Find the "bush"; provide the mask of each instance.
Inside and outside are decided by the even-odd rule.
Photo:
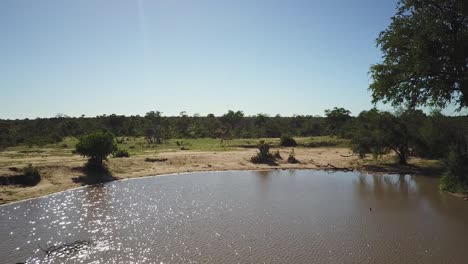
[[[90,134],[85,135],[79,138],[79,141],[76,146],[76,153],[80,154],[85,157],[88,157],[90,163],[102,164],[102,161],[107,158],[107,156],[114,152],[117,148],[117,147],[114,141],[114,135],[109,132],[98,131]]]
[[[286,135],[282,135],[280,141],[280,145],[286,147],[293,147],[297,146],[297,143],[294,138],[291,137]]]
[[[117,150],[113,152],[113,157],[115,158],[130,157],[130,156],[128,151],[124,149],[117,149]]]
[[[263,141],[260,141],[257,147],[259,151],[257,153],[255,156],[251,157],[251,161],[254,163],[270,163],[274,162],[274,158],[272,154],[270,153],[269,148],[270,150],[270,145],[262,140]]]
[[[274,151],[273,157],[276,159],[282,159],[281,155],[280,154],[279,150],[278,149],[275,153]]]
[[[444,191],[452,192],[457,193],[461,193],[467,190],[466,189],[466,188],[459,183],[456,178],[451,175],[447,173],[444,173],[442,177],[440,179],[440,189]]]
[[[456,145],[450,147],[450,151],[447,158],[446,162],[446,166],[447,170],[444,174],[440,180],[440,186],[441,190],[460,193],[468,191],[468,152],[466,142],[463,142]]]
[[[40,173],[36,167],[32,166],[32,164],[28,164],[28,166],[24,167],[22,170],[24,178],[26,184],[31,185],[36,185],[41,179]]]
[[[296,159],[294,149],[292,149],[292,150],[288,157],[287,162],[290,163],[294,164],[299,163],[299,160]]]

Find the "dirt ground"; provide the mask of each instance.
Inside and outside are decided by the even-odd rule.
[[[397,166],[385,159],[376,163],[370,160],[360,160],[347,148],[295,148],[295,154],[300,163],[296,164],[289,164],[286,160],[291,150],[290,148],[278,148],[271,151],[279,150],[283,160],[278,160],[277,165],[254,164],[250,161],[250,157],[256,153],[256,149],[245,149],[230,151],[208,152],[181,151],[160,153],[156,156],[147,156],[143,155],[126,158],[111,158],[106,162],[109,169],[111,179],[119,180],[120,179],[176,173],[200,171],[247,170],[296,169],[356,169],[373,173],[400,173],[425,174],[438,173],[425,161],[415,159],[409,161],[413,166]],[[0,186],[0,203],[7,203],[46,195],[89,184],[82,169],[87,160],[77,155],[63,156],[46,156],[39,154],[26,157],[0,157],[0,177],[18,174],[14,168],[21,168],[30,163],[37,167],[41,173],[42,179],[37,185],[32,187],[12,186]],[[157,158],[165,161],[145,161],[146,158]]]

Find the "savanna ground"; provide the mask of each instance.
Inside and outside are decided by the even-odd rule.
[[[237,139],[231,140],[222,145],[219,139],[172,139],[160,144],[148,144],[144,138],[126,138],[119,144],[119,148],[127,149],[131,156],[127,158],[114,158],[110,157],[106,163],[110,173],[104,178],[112,180],[176,173],[199,171],[245,170],[292,169],[338,169],[351,170],[355,169],[375,173],[407,173],[434,176],[440,175],[441,165],[438,161],[413,158],[409,160],[410,166],[400,166],[396,164],[393,156],[388,156],[375,160],[370,157],[360,159],[352,153],[347,140],[331,137],[305,137],[296,139],[298,146],[294,148],[295,156],[301,162],[297,164],[287,163],[287,158],[293,148],[279,146],[279,139],[275,138],[253,139]],[[6,149],[0,153],[0,177],[18,175],[18,170],[30,163],[39,169],[42,179],[36,186],[29,187],[13,185],[0,186],[0,203],[7,203],[45,195],[93,183],[91,182],[84,167],[86,159],[73,153],[77,140],[73,138],[66,138],[63,142],[39,147],[20,146]],[[249,160],[257,151],[255,147],[260,140],[264,140],[272,146],[271,152],[279,151],[283,159],[277,159],[276,165],[254,164]]]

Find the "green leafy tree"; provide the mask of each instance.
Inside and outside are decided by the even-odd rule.
[[[235,111],[229,110],[227,113],[222,116],[221,116],[220,120],[225,129],[231,133],[232,134],[234,134],[236,130],[242,121],[245,114],[241,111]]]
[[[147,113],[146,112],[145,118],[147,125],[146,129],[145,130],[145,138],[147,142],[151,144],[155,143],[160,144],[162,143],[163,132],[162,123],[162,113],[158,111],[151,111]]]
[[[464,0],[399,0],[396,14],[392,17],[392,21],[388,28],[379,35],[376,42],[383,54],[383,61],[372,66],[370,71],[373,81],[370,87],[374,103],[381,101],[397,106],[406,105],[410,107],[423,106],[431,106],[444,107],[450,104],[458,105],[458,111],[468,106],[468,2]],[[465,182],[468,177],[468,172],[452,168],[458,168],[463,164],[468,163],[467,155],[463,154],[466,143],[466,131],[451,141],[453,145],[451,162],[447,162],[448,170],[445,178],[461,183]]]
[[[468,106],[468,2],[464,0],[399,0],[397,11],[388,28],[379,35],[376,42],[383,54],[383,61],[372,66],[370,71],[373,81],[370,87],[374,103],[380,101],[392,103],[395,107],[405,103],[411,107],[421,105],[427,105],[443,107],[450,103],[454,103],[461,108]]]
[[[395,115],[388,112],[381,112],[376,109],[368,111],[364,111],[358,116],[354,125],[352,136],[353,151],[357,153],[362,157],[367,154],[371,154],[377,157],[388,152],[393,151],[397,154],[399,164],[406,165],[408,158],[415,146],[417,141],[419,130],[415,128],[423,121],[424,116],[423,112],[410,110],[400,112]]]
[[[114,136],[112,133],[103,131],[98,131],[80,137],[78,142],[76,146],[76,153],[80,154],[85,157],[89,158],[90,163],[101,165],[103,161],[106,157],[118,149],[114,141]]]
[[[326,115],[327,128],[330,134],[342,136],[344,131],[343,131],[345,126],[347,123],[351,118],[351,113],[350,111],[343,108],[334,107],[331,111],[330,109],[325,110],[325,117]]]

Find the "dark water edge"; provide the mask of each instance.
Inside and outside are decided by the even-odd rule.
[[[331,172],[311,170],[287,171],[252,171],[202,172],[160,177],[152,177],[113,182],[86,187],[0,207],[0,263],[28,262],[33,263],[204,263],[440,263],[464,263],[468,257],[465,242],[468,235],[468,203],[439,191],[437,178],[405,175],[390,175],[378,176],[355,172]],[[56,250],[47,255],[44,251],[55,245]]]

